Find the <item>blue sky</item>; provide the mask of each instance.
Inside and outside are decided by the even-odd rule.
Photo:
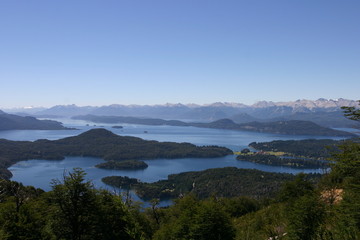
[[[216,1],[208,0],[130,0],[126,1],[118,0],[95,1],[89,0],[66,1],[30,0],[0,0],[0,108],[27,106],[51,106],[61,104],[94,105],[125,104],[199,103],[226,102],[239,102],[250,104],[260,100],[286,101],[299,99],[336,98],[360,99],[360,1],[306,0],[302,1],[280,0],[233,0]]]

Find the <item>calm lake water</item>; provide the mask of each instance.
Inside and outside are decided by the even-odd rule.
[[[12,180],[19,181],[26,185],[32,185],[47,190],[51,190],[51,179],[61,179],[64,173],[71,170],[75,167],[79,167],[85,170],[87,174],[87,179],[92,180],[96,187],[110,188],[101,182],[102,177],[115,175],[122,176],[126,176],[139,179],[145,182],[152,182],[163,179],[166,179],[169,174],[191,171],[197,171],[206,169],[232,166],[240,168],[249,168],[272,172],[298,173],[301,172],[322,172],[322,169],[308,169],[306,170],[271,166],[236,160],[234,155],[225,157],[210,159],[197,159],[193,158],[145,160],[149,167],[143,170],[106,170],[93,167],[104,160],[103,159],[87,157],[67,157],[63,160],[58,161],[40,160],[31,160],[19,162],[8,169],[13,173]],[[76,135],[93,128],[102,127],[107,129],[119,135],[128,136],[134,136],[149,140],[183,142],[189,142],[198,145],[215,145],[224,146],[236,151],[243,149],[251,142],[262,142],[276,140],[307,139],[311,138],[318,139],[328,138],[330,137],[310,136],[298,136],[258,133],[250,132],[187,127],[159,126],[152,126],[121,124],[124,128],[122,129],[115,129],[106,124],[94,126],[95,125],[83,121],[67,120],[63,121],[65,126],[78,128],[80,130],[22,130],[0,131],[0,138],[15,140],[24,140],[33,141],[39,139],[48,139],[53,140]]]

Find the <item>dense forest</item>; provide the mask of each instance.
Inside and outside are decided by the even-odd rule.
[[[140,182],[135,179],[126,179],[130,181],[127,185],[124,178],[120,176],[105,177],[101,180],[107,184],[116,187],[121,187],[125,185],[129,186],[136,191],[137,195],[143,199],[147,200],[155,198],[164,199],[173,198],[177,198],[182,195],[191,193],[195,196],[200,199],[208,198],[214,194],[219,197],[234,197],[245,196],[257,199],[272,197],[278,192],[283,183],[294,179],[294,175],[283,173],[274,173],[261,171],[253,169],[240,169],[233,167],[228,167],[224,168],[220,168],[194,172],[187,172],[169,175],[167,180],[162,180],[152,183],[144,183]],[[306,176],[309,181],[316,182],[321,175],[319,174],[310,174]]]
[[[87,156],[103,158],[105,160],[113,160],[117,161],[147,159],[167,158],[171,159],[192,157],[197,158],[208,158],[225,156],[233,153],[231,150],[224,147],[212,146],[198,146],[188,143],[161,142],[155,141],[147,141],[140,138],[125,136],[120,136],[104,129],[93,129],[81,134],[77,136],[52,141],[48,140],[38,140],[33,142],[25,141],[11,141],[0,138],[0,173],[2,178],[8,178],[12,175],[6,168],[15,163],[22,160],[35,159],[56,160],[60,160],[67,156]]]
[[[282,166],[296,168],[301,168],[303,169],[308,168],[312,169],[319,168],[328,168],[330,163],[326,161],[322,160],[317,160],[300,158],[282,157],[266,154],[254,154],[250,155],[240,155],[235,158],[238,160],[245,161],[249,161],[254,163],[270,165],[275,166]]]
[[[269,152],[284,152],[289,156],[310,158],[317,159],[321,159],[323,160],[331,156],[331,153],[334,153],[338,151],[338,145],[345,141],[326,139],[306,139],[304,140],[277,140],[269,142],[258,142],[260,143],[254,142],[250,143],[249,146],[257,150]]]

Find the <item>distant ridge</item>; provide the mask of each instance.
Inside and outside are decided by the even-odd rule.
[[[116,116],[122,116],[148,118],[154,118],[204,122],[213,121],[226,118],[234,120],[237,123],[243,123],[252,121],[267,122],[281,120],[294,120],[313,121],[323,126],[330,127],[352,127],[355,123],[343,117],[341,107],[344,106],[357,106],[357,101],[340,98],[336,100],[320,98],[316,100],[300,100],[284,102],[260,101],[252,105],[247,105],[240,103],[219,102],[201,105],[197,104],[183,104],[179,103],[175,104],[151,105],[130,105],[114,104],[106,106],[89,106],[81,107],[74,105],[60,105],[31,114],[34,116],[43,116],[55,118],[58,117],[71,117],[79,115]],[[323,113],[336,113],[325,121],[326,117]],[[305,114],[300,116],[299,114]]]
[[[230,119],[222,119],[207,123],[199,122],[185,122],[177,120],[169,120],[146,118],[127,117],[115,116],[104,116],[87,115],[83,116],[76,116],[72,119],[84,120],[99,123],[109,123],[111,124],[124,123],[146,125],[156,125],[181,126],[185,127],[188,126],[204,128],[225,129],[229,130],[250,131],[290,135],[304,135],[327,136],[357,137],[357,135],[343,131],[336,130],[318,125],[318,124],[308,121],[292,120],[288,121],[262,122],[252,122],[239,124]]]
[[[11,114],[7,114],[4,112],[0,110],[0,130],[59,130],[70,129],[65,127],[59,122],[50,120],[39,120],[33,117],[28,116],[24,117]]]

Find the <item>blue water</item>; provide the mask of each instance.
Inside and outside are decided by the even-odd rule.
[[[232,166],[240,168],[244,168],[257,169],[272,172],[296,173],[303,172],[321,172],[324,170],[318,169],[297,169],[285,167],[270,166],[243,161],[237,161],[233,155],[224,157],[212,159],[197,159],[193,158],[145,160],[149,167],[143,170],[106,170],[93,167],[104,160],[103,159],[87,157],[67,157],[62,161],[34,160],[22,161],[8,168],[13,174],[12,180],[21,182],[26,185],[32,185],[47,190],[51,189],[51,184],[52,179],[61,179],[64,173],[71,170],[75,167],[80,167],[87,172],[87,179],[91,180],[97,188],[110,188],[101,182],[102,177],[115,175],[122,176],[126,176],[139,179],[145,182],[152,182],[167,178],[169,174],[191,171],[198,171],[207,169]],[[148,126],[140,125],[122,124],[123,129],[114,129],[108,124],[97,124],[97,126],[83,121],[65,120],[65,126],[77,128],[79,130],[22,130],[0,131],[0,138],[12,140],[24,140],[33,141],[39,139],[48,139],[53,140],[76,135],[93,128],[102,127],[107,129],[119,135],[134,136],[149,140],[183,142],[189,142],[198,145],[215,145],[224,146],[236,151],[243,149],[251,142],[262,142],[276,140],[295,140],[312,138],[317,139],[329,138],[330,137],[312,136],[300,136],[260,133],[241,131],[224,130],[189,127],[157,126]],[[331,138],[334,139],[343,139],[341,138]]]

